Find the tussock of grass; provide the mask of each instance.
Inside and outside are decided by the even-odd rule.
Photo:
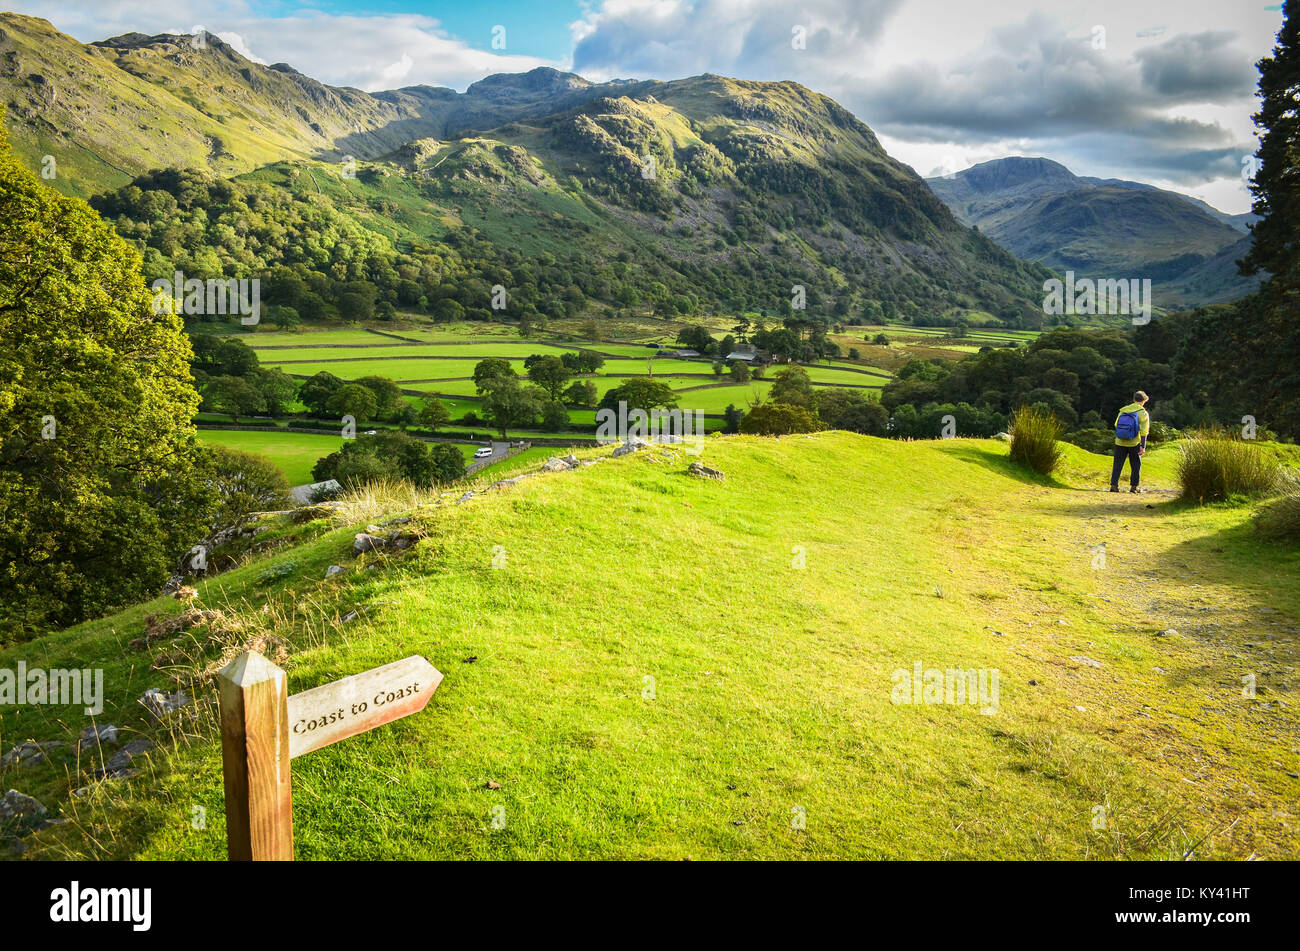
[[[1010,427],[1010,457],[1019,464],[1042,475],[1051,475],[1061,463],[1063,453],[1057,443],[1064,431],[1064,425],[1055,415],[1030,407],[1022,407],[1015,414]]]
[[[1177,474],[1182,496],[1200,503],[1224,500],[1235,496],[1258,497],[1274,492],[1279,486],[1280,466],[1276,459],[1262,451],[1259,445],[1241,439],[1227,431],[1216,429],[1202,429],[1188,433],[1179,444],[1181,455],[1178,463]]]
[[[1279,541],[1300,542],[1300,492],[1290,492],[1265,504],[1256,515],[1256,527],[1265,536]]]

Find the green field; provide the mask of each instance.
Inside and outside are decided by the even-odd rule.
[[[341,447],[343,437],[302,433],[204,429],[199,431],[200,441],[264,455],[284,472],[292,487],[313,482],[311,471],[316,461]]]
[[[657,448],[576,471],[542,475],[462,504],[437,492],[410,512],[429,537],[402,558],[352,557],[352,534],[384,514],[374,501],[333,523],[272,521],[263,542],[283,546],[199,585],[199,603],[228,617],[151,651],[188,651],[193,660],[168,668],[203,704],[179,742],[153,729],[161,743],[130,782],[89,783],[69,752],[24,770],[24,788],[71,821],[30,835],[27,856],[219,860],[224,854],[223,792],[211,683],[190,673],[264,634],[285,640],[291,693],[419,652],[446,675],[426,712],[294,761],[294,822],[298,858],[659,859],[1296,858],[1300,701],[1291,671],[1299,663],[1300,555],[1257,539],[1249,505],[1185,506],[1171,499],[1172,446],[1148,454],[1148,495],[1104,493],[1106,459],[1071,448],[1059,481],[1031,479],[1007,461],[1005,445],[991,440],[898,442],[828,432],[806,437],[709,439],[701,461],[726,473],[724,483],[688,477],[684,452]],[[166,597],[0,653],[0,666],[104,667],[107,702],[101,718],[132,735],[149,730],[136,699],[144,688],[174,683],[121,644],[139,634],[146,614],[184,609]],[[914,666],[999,672],[996,704],[897,702]],[[5,719],[10,736],[68,740],[83,723],[24,706]],[[1259,699],[1241,696],[1245,671],[1258,676]],[[288,566],[282,578],[259,580],[270,565]],[[870,545],[846,524],[872,525]],[[207,811],[202,829],[189,822],[197,805]],[[1096,568],[1096,546],[1105,543],[1108,562]]]
[[[199,432],[200,441],[264,455],[283,471],[292,487],[314,482],[311,471],[317,460],[339,449],[343,441],[341,436],[332,436],[304,433],[204,429]],[[478,446],[456,443],[468,463]]]

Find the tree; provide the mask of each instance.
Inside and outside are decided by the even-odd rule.
[[[873,395],[869,397],[863,391],[844,388],[834,388],[821,392],[818,404],[818,415],[831,428],[884,437],[888,433],[889,412]]]
[[[706,327],[698,325],[683,328],[676,337],[676,342],[687,348],[693,349],[702,354],[712,353],[717,350],[717,343]]]
[[[877,333],[870,341],[875,345],[885,347],[890,347],[890,339],[883,333]]]
[[[281,330],[289,330],[297,326],[302,322],[299,312],[293,307],[286,305],[278,305],[270,309],[270,322]]]
[[[451,422],[451,416],[448,407],[441,400],[431,397],[419,411],[419,422],[432,432],[434,432]]]
[[[580,350],[576,352],[566,352],[560,355],[560,359],[564,366],[575,374],[588,374],[597,372],[605,364],[605,358],[599,354],[588,350]]]
[[[809,409],[815,408],[816,398],[807,372],[803,367],[793,366],[783,368],[776,373],[768,397],[771,402],[805,407]]]
[[[0,115],[0,513],[0,640],[67,625],[122,604],[143,599],[162,584],[175,560],[202,532],[202,480],[196,477],[193,415],[199,404],[188,365],[192,353],[177,315],[152,312],[153,296],[145,286],[140,255],[81,200],[61,196],[27,171],[11,152]]]
[[[670,409],[678,406],[678,397],[668,384],[646,377],[631,379],[621,385],[606,392],[600,403],[600,408],[617,410],[620,402],[625,402],[629,410],[640,409],[648,412],[655,408]]]
[[[400,432],[383,431],[372,435],[362,435],[346,442],[340,450],[319,460],[313,468],[313,478],[317,481],[334,479],[346,486],[381,480],[405,480],[421,488],[446,483],[464,475],[464,460],[459,449],[453,445],[441,443],[434,446]]]
[[[486,418],[500,430],[502,439],[508,438],[508,428],[534,424],[541,409],[542,401],[537,396],[543,392],[534,387],[528,388],[521,385],[517,379],[512,377],[492,377],[492,385],[483,398],[482,405]]]
[[[749,365],[743,361],[734,361],[730,368],[730,375],[733,381],[743,384],[750,382],[752,375],[751,369]]]
[[[341,318],[351,321],[362,321],[371,319],[374,315],[377,292],[376,285],[366,281],[357,281],[346,286],[338,295],[338,306]]]
[[[298,384],[295,380],[278,367],[266,368],[258,368],[255,377],[256,386],[261,395],[264,407],[267,413],[275,419],[287,415],[290,406],[297,396]]]
[[[440,443],[433,446],[430,453],[430,469],[433,482],[442,485],[449,484],[464,476],[466,467],[464,458],[459,448],[452,444]]]
[[[542,355],[527,367],[528,378],[548,393],[555,402],[561,398],[565,385],[570,381],[570,373],[559,357],[551,355]]]
[[[389,379],[377,376],[366,376],[353,381],[358,385],[364,386],[374,394],[376,402],[376,413],[379,418],[389,418],[399,408],[403,398],[401,389],[396,383]]]
[[[233,376],[218,376],[210,379],[205,386],[203,405],[212,412],[228,414],[232,417],[235,424],[239,424],[239,417],[259,411],[264,407],[265,401],[262,393],[245,379]]]
[[[403,399],[397,409],[391,414],[390,421],[395,424],[403,431],[420,422],[420,410],[410,401]]]
[[[299,400],[315,415],[321,418],[329,414],[328,401],[343,384],[343,380],[325,370],[317,373],[302,383],[299,389]]]
[[[595,405],[598,395],[598,390],[594,382],[588,381],[575,381],[565,391],[563,400],[573,407],[591,407]]]
[[[815,432],[825,428],[820,422],[806,407],[782,403],[768,402],[753,406],[740,423],[739,430],[743,434],[764,435],[780,435]]]
[[[326,407],[330,413],[338,417],[350,416],[357,421],[374,418],[377,408],[377,401],[372,390],[357,383],[345,383],[329,399]]]
[[[496,358],[488,358],[477,362],[473,374],[476,390],[480,395],[499,385],[497,381],[508,380],[517,381],[517,376],[507,359]]]
[[[544,430],[554,432],[562,431],[568,428],[570,421],[569,414],[563,403],[558,401],[551,401],[543,404],[541,408],[541,425]]]
[[[1251,226],[1252,246],[1240,264],[1242,273],[1248,275],[1266,271],[1288,282],[1300,281],[1300,242],[1297,238],[1297,223],[1300,219],[1300,177],[1297,173],[1297,158],[1300,154],[1300,1],[1286,0],[1283,4],[1283,20],[1272,55],[1258,61],[1261,108],[1253,118],[1257,127],[1262,130],[1256,170],[1250,185],[1254,197],[1253,210],[1261,218]]]
[[[196,469],[215,491],[215,503],[207,519],[209,531],[236,524],[252,512],[284,509],[292,504],[287,478],[271,460],[262,455],[217,445],[207,445],[202,448]]]
[[[744,413],[733,404],[729,404],[724,411],[724,431],[733,434],[739,432],[740,425],[744,417]]]

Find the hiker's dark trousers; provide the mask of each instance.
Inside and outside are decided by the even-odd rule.
[[[1128,446],[1114,445],[1114,458],[1111,479],[1111,488],[1118,488],[1119,482],[1126,460],[1130,463],[1130,487],[1139,487],[1141,464],[1140,446],[1126,447]]]

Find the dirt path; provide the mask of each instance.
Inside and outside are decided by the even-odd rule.
[[[1139,495],[1108,493],[1105,473],[1094,488],[1050,488],[1029,484],[1013,489],[1004,513],[954,543],[953,571],[982,606],[987,630],[1005,657],[1012,722],[1029,723],[1048,738],[1083,733],[1143,771],[1172,804],[1163,812],[1117,820],[1112,856],[1126,855],[1125,841],[1169,841],[1173,859],[1181,848],[1195,857],[1294,858],[1300,855],[1300,623],[1294,593],[1300,586],[1294,571],[1262,560],[1244,509],[1200,510],[1177,506],[1173,486],[1156,479]]]

